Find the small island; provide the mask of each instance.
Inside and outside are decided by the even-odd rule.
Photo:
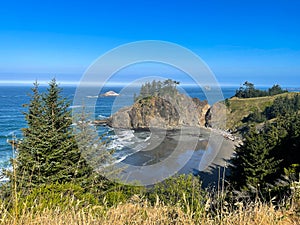
[[[105,92],[105,93],[100,95],[100,97],[112,97],[119,96],[119,94],[113,91],[107,91],[109,92]]]

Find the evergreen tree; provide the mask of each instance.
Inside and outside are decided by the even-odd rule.
[[[277,85],[274,85],[270,88],[268,90],[268,95],[272,96],[275,95],[287,92],[287,90],[283,90],[280,86],[281,85],[275,84]]]
[[[230,168],[231,172],[229,179],[234,189],[259,193],[267,198],[278,195],[288,195],[290,191],[289,183],[299,179],[300,167],[300,120],[299,113],[293,111],[294,104],[296,103],[297,95],[293,98],[288,98],[280,97],[275,100],[273,105],[268,108],[268,116],[273,115],[277,117],[271,122],[266,122],[264,127],[258,132],[251,130],[245,137],[243,144],[236,148],[236,154],[231,160],[231,164]]]
[[[40,148],[42,144],[40,140],[44,131],[43,132],[42,123],[43,123],[42,118],[43,109],[42,102],[42,98],[39,92],[39,87],[36,81],[32,89],[31,100],[29,104],[24,104],[23,106],[28,108],[28,112],[24,113],[26,121],[27,121],[28,127],[23,129],[23,139],[18,145],[18,154],[16,160],[13,162],[17,164],[17,171],[15,179],[19,182],[23,182],[25,184],[29,184],[33,179],[36,183],[40,182],[40,172],[41,162],[42,156]],[[10,180],[14,179],[11,174],[10,174]]]
[[[106,147],[106,143],[103,138],[98,136],[97,132],[96,127],[92,125],[92,120],[89,119],[89,115],[85,111],[85,107],[83,107],[81,111],[76,116],[75,114],[76,120],[76,124],[74,127],[74,131],[77,143],[81,151],[82,156],[85,158],[89,165],[97,171],[99,171],[102,167],[110,165],[113,160],[111,154],[112,152],[108,151]]]
[[[70,111],[68,110],[69,104],[67,100],[61,96],[61,91],[54,78],[50,83],[46,93],[42,95],[38,92],[38,86],[36,83],[33,89],[33,96],[28,106],[28,111],[25,115],[29,127],[23,130],[23,139],[18,146],[16,161],[17,182],[23,186],[35,186],[40,184],[49,183],[79,182],[85,179],[92,173],[92,169],[87,164],[83,157],[82,157],[71,128],[72,121]]]
[[[143,83],[140,90],[140,94],[137,99],[140,99],[146,97],[147,93],[146,92],[146,88],[144,84]]]
[[[160,95],[161,93],[162,86],[162,82],[160,81],[158,81],[157,84],[157,95]]]
[[[154,79],[151,83],[150,94],[152,96],[156,96],[157,94],[157,83]]]
[[[134,101],[153,96],[161,96],[159,97],[169,96],[173,97],[177,95],[178,93],[177,86],[178,84],[179,86],[180,82],[171,80],[172,79],[168,79],[163,82],[154,80],[150,83],[151,82],[147,82],[141,86],[140,93],[137,97],[135,94],[134,99]]]
[[[278,169],[278,165],[281,161],[274,158],[271,153],[274,148],[278,143],[279,139],[277,134],[275,130],[271,128],[268,133],[259,132],[252,130],[249,133],[246,137],[243,144],[237,147],[235,156],[230,162],[231,165],[230,168],[231,173],[229,179],[234,188],[238,190],[250,191],[250,192],[254,191],[255,193],[258,189],[262,190],[267,187],[268,183],[274,181],[272,176]]]
[[[250,98],[267,96],[271,96],[284,93],[288,91],[287,90],[283,90],[279,85],[274,85],[266,91],[262,90],[256,89],[253,83],[246,81],[236,92],[235,97],[244,98]]]
[[[276,123],[277,129],[281,129],[285,131],[281,136],[281,143],[277,146],[277,150],[273,156],[282,159],[281,163],[279,165],[280,170],[278,175],[289,175],[284,173],[291,168],[295,168],[293,176],[295,176],[291,179],[298,179],[300,171],[300,118],[298,113],[293,113],[295,114],[290,114],[284,117],[279,117]]]
[[[85,179],[85,183],[84,187],[89,188],[89,192],[95,192],[101,195],[103,194],[102,191],[112,185],[111,181],[107,180],[106,175],[111,175],[115,173],[120,172],[112,165],[113,159],[112,154],[114,150],[108,151],[106,147],[106,142],[103,138],[98,136],[96,128],[92,123],[88,113],[86,113],[85,107],[81,107],[83,108],[73,111],[73,115],[75,119],[75,124],[73,127],[74,133],[76,138],[77,144],[81,152],[81,156],[85,159],[89,166],[94,170],[93,174],[88,178],[90,179]]]

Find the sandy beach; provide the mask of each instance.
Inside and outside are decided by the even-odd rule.
[[[144,183],[154,183],[174,174],[187,174],[191,173],[197,175],[199,173],[206,186],[217,181],[218,177],[215,173],[216,168],[227,166],[226,160],[230,159],[233,153],[237,142],[227,138],[222,133],[217,130],[203,128],[185,127],[179,130],[163,131],[153,131],[146,148],[127,157],[119,166],[124,167],[123,175],[127,179],[123,178],[128,182],[141,180]]]

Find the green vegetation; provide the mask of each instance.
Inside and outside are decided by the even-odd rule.
[[[299,94],[292,92],[287,92],[279,95],[262,97],[250,98],[241,98],[233,97],[225,100],[225,104],[227,109],[226,120],[226,129],[230,129],[230,130],[244,133],[244,131],[248,131],[251,126],[262,126],[264,122],[274,119],[279,116],[283,116],[291,113],[299,111]]]
[[[141,86],[140,93],[137,97],[135,94],[134,101],[136,101],[145,98],[153,96],[163,96],[168,95],[173,96],[177,94],[178,92],[177,88],[176,88],[180,83],[176,81],[170,80],[172,79],[168,79],[164,81],[158,81],[154,80],[151,82],[147,82]]]
[[[300,169],[300,118],[298,113],[278,118],[274,123],[266,123],[263,128],[258,131],[253,128],[245,137],[243,144],[236,148],[236,155],[231,161],[231,175],[229,180],[235,190],[245,191],[251,194],[258,194],[265,199],[270,197],[288,195],[291,183],[296,181],[299,179]]]
[[[231,163],[229,181],[233,188],[249,195],[253,197],[258,195],[266,200],[276,196],[276,199],[281,199],[282,197],[290,194],[290,185],[297,180],[300,172],[300,120],[299,116],[300,104],[300,97],[298,93],[284,93],[278,85],[268,90],[268,94],[280,94],[275,96],[250,98],[246,99],[240,98],[236,98],[228,99],[226,105],[228,110],[229,126],[238,131],[242,132],[244,137],[243,144],[237,147],[235,157],[229,162]],[[255,90],[252,84],[246,83],[247,87],[243,93],[255,93],[248,90]]]
[[[71,114],[68,108],[70,104],[60,94],[61,90],[57,85],[55,80],[51,80],[47,93],[40,94],[38,90],[38,84],[34,83],[32,99],[29,104],[24,106],[29,110],[24,114],[29,128],[23,129],[23,139],[18,144],[17,157],[12,161],[15,168],[15,174],[9,174],[11,183],[16,182],[19,188],[25,189],[44,184],[72,182],[78,182],[83,180],[91,175],[92,170],[81,155],[80,151],[77,146],[75,138],[70,127],[72,123],[71,118]]]
[[[287,90],[283,90],[279,85],[272,85],[274,86],[265,91],[260,90],[255,88],[254,84],[247,81],[236,91],[235,97],[242,98],[251,98],[268,96],[272,96],[280,94],[287,92]]]
[[[271,97],[250,98],[246,99],[233,97],[234,98],[227,99],[227,103],[226,104],[227,108],[226,121],[226,128],[234,131],[239,130],[240,130],[244,127],[247,126],[247,122],[243,119],[247,117],[251,113],[257,111],[261,112],[265,110],[266,107],[271,106],[275,98],[274,96],[269,96]],[[285,93],[287,94],[282,94],[284,95],[291,94],[289,93]]]
[[[93,194],[87,192],[80,186],[72,183],[68,183],[64,184],[52,183],[54,184],[48,184],[42,185],[31,190],[29,194],[25,197],[20,198],[19,203],[20,210],[17,211],[21,212],[24,210],[29,209],[35,212],[41,211],[47,208],[52,209],[58,207],[63,210],[67,210],[76,207],[81,208],[88,205],[94,205],[98,204],[98,201]]]
[[[126,224],[204,224],[212,225],[217,224],[231,225],[250,224],[259,224],[263,225],[276,224],[286,225],[291,224],[298,224],[299,220],[299,209],[300,182],[293,183],[294,194],[290,206],[282,205],[274,205],[270,202],[266,204],[259,200],[250,202],[245,200],[233,201],[227,201],[224,199],[230,199],[231,191],[213,192],[210,194],[206,191],[201,190],[198,195],[199,188],[197,183],[190,183],[191,178],[180,177],[178,181],[175,179],[167,181],[170,187],[160,185],[159,191],[153,193],[155,197],[154,202],[148,200],[148,195],[142,194],[136,194],[127,199],[122,197],[122,201],[115,201],[113,205],[108,205],[105,200],[101,203],[88,194],[82,194],[82,189],[75,185],[47,185],[35,190],[28,196],[27,200],[20,201],[18,214],[14,214],[10,207],[9,209],[5,202],[0,202],[0,224],[6,225],[15,224],[24,224],[28,225],[39,224],[85,224],[90,225],[99,224],[115,224],[119,225]],[[122,191],[117,194],[124,195]],[[184,183],[185,179],[188,183],[188,185]],[[178,187],[177,183],[183,185]],[[115,199],[116,194],[111,198]]]
[[[89,119],[89,115],[85,112],[85,106],[80,110],[75,112],[75,118],[76,124],[73,128],[73,132],[75,136],[78,148],[79,148],[81,153],[81,157],[85,159],[88,163],[91,168],[100,170],[102,165],[107,165],[111,163],[113,159],[112,160],[111,152],[107,151],[106,146],[106,142],[98,134],[95,126],[91,126],[92,120]],[[111,167],[110,170],[114,170]]]
[[[300,95],[298,94],[294,94],[292,95],[280,96],[274,99],[272,105],[268,106],[262,111],[256,110],[243,119],[243,122],[252,122],[259,123],[276,118],[280,116],[285,116],[295,112],[298,112],[300,109]]]
[[[156,204],[157,198],[164,204],[166,205],[179,206],[185,213],[189,212],[195,215],[201,214],[205,212],[205,205],[208,200],[208,192],[202,189],[201,184],[202,184],[198,177],[193,177],[195,176],[191,175],[185,175],[175,176],[165,180],[164,182],[157,184],[150,191],[149,189],[148,198],[152,204]]]

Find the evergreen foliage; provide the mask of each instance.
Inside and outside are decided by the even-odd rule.
[[[248,115],[248,116],[244,118],[242,122],[254,122],[259,123],[276,118],[282,116],[284,117],[297,112],[300,110],[300,94],[296,94],[291,97],[286,96],[284,97],[281,96],[276,98],[275,99],[271,106],[266,107],[264,111],[260,112],[261,111],[256,110]]]
[[[105,175],[111,175],[115,173],[119,172],[112,164],[113,160],[112,155],[113,151],[108,151],[106,147],[106,141],[100,136],[99,138],[96,128],[92,123],[92,121],[89,117],[85,110],[85,106],[78,110],[80,111],[75,111],[74,115],[76,123],[73,127],[73,130],[75,135],[76,141],[81,153],[81,155],[93,170],[93,174],[89,176],[89,178],[83,180],[84,187],[94,194],[98,196],[102,196],[103,195],[102,191],[105,190],[114,184],[107,179]]]
[[[253,83],[246,81],[236,92],[235,97],[242,98],[251,98],[258,97],[271,96],[284,93],[288,91],[287,90],[283,90],[279,85],[273,85],[272,87],[265,91],[257,89],[255,87]]]
[[[236,155],[230,162],[232,165],[230,169],[231,173],[230,179],[235,188],[241,190],[250,191],[255,190],[255,192],[259,189],[263,189],[267,187],[267,183],[272,182],[273,180],[273,174],[277,172],[280,160],[276,159],[272,156],[272,151],[279,142],[278,135],[274,134],[275,130],[272,128],[267,132],[258,132],[254,130],[251,130],[246,137],[244,141],[243,145],[236,148]]]
[[[280,117],[276,123],[276,130],[282,130],[281,135],[281,141],[276,150],[274,157],[283,159],[279,165],[279,175],[283,174],[289,176],[293,180],[299,179],[300,167],[300,118],[298,112],[293,114],[289,114],[284,117]]]
[[[108,165],[113,161],[112,157],[110,153],[106,148],[106,142],[100,137],[99,137],[95,126],[92,125],[92,120],[89,119],[89,115],[85,111],[85,107],[83,107],[80,113],[75,115],[76,124],[73,128],[77,143],[77,144],[80,149],[82,157],[87,161],[90,166],[96,170],[99,170],[103,165]]]
[[[167,95],[174,96],[178,93],[178,91],[176,87],[180,84],[178,81],[174,81],[170,79],[168,79],[164,81],[158,81],[154,80],[151,82],[147,82],[141,86],[140,93],[137,97],[135,94],[134,101],[153,96],[163,96]]]
[[[273,124],[267,123],[261,131],[257,131],[253,129],[247,134],[243,142],[243,144],[237,147],[235,156],[231,160],[231,173],[229,177],[230,182],[235,189],[252,193],[258,193],[258,192],[264,196],[268,196],[270,190],[279,190],[277,182],[285,175],[289,175],[289,182],[295,181],[300,171],[300,120],[299,116],[297,113],[278,118]]]
[[[290,98],[287,96],[283,97],[279,97],[275,99],[273,104],[269,107],[267,107],[263,113],[267,119],[271,119],[275,118],[279,116],[285,116],[292,113],[296,112],[300,110],[300,95],[298,94],[297,94]]]
[[[68,110],[69,104],[67,100],[61,96],[61,91],[54,78],[50,83],[46,93],[40,94],[37,82],[34,85],[30,103],[24,106],[29,110],[25,113],[25,117],[28,124],[27,128],[23,129],[23,139],[19,142],[17,150],[17,156],[14,163],[16,164],[16,178],[10,174],[10,179],[12,182],[15,178],[18,184],[23,187],[34,186],[44,184],[71,182],[78,182],[84,180],[92,173],[92,169],[87,164],[84,158],[82,157],[71,128],[72,121],[70,111]]]

